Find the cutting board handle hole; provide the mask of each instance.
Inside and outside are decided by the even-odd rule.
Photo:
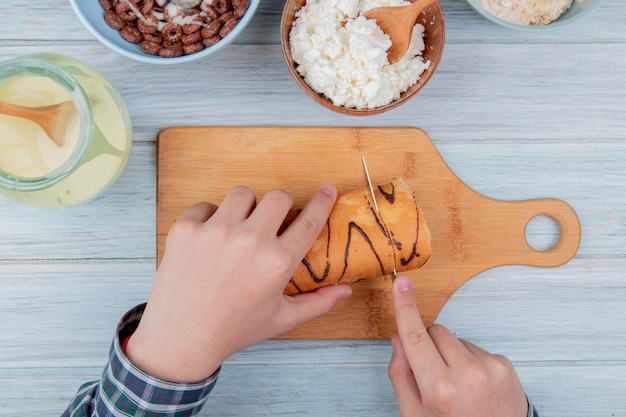
[[[556,221],[551,217],[547,215],[537,215],[528,222],[525,233],[528,244],[534,249],[540,251],[546,251],[552,249],[558,242],[560,235],[559,227]]]

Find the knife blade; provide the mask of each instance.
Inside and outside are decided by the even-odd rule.
[[[379,208],[375,194],[369,171],[365,157],[364,152],[361,152],[361,157],[365,180],[367,185],[369,189],[370,195],[373,202],[375,211],[377,215],[380,219],[388,239],[393,252],[394,260],[394,267],[392,271],[392,280],[396,280],[394,279],[397,278],[397,272],[396,268],[397,262],[395,246],[394,245],[391,234],[380,212]]]

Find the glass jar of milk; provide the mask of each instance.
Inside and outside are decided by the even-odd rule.
[[[129,157],[132,141],[132,133],[130,119],[127,109],[119,93],[103,76],[86,64],[68,56],[53,54],[35,54],[16,58],[0,63],[0,193],[18,202],[37,207],[60,207],[76,205],[92,199],[99,195],[115,182],[123,170]],[[33,117],[23,115],[24,111],[41,115],[42,110],[49,117],[60,105],[64,109],[58,113],[52,139],[43,127],[45,123],[32,121]]]

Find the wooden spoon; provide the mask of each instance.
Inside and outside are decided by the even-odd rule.
[[[10,104],[0,101],[0,114],[23,118],[31,121],[39,125],[49,137],[53,141],[60,147],[63,143],[64,134],[67,127],[67,122],[77,114],[77,111],[73,101],[69,100],[54,105],[35,107],[29,107]]]
[[[381,7],[368,10],[363,14],[366,18],[376,20],[378,25],[391,39],[392,45],[388,50],[388,60],[390,64],[395,63],[404,56],[411,42],[412,32],[418,17],[421,12],[437,0],[415,0],[412,4],[404,6]]]

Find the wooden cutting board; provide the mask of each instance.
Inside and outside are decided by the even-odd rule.
[[[174,127],[162,130],[158,135],[157,263],[161,261],[166,236],[170,227],[189,206],[198,201],[208,201],[219,204],[232,187],[242,184],[250,187],[260,196],[274,188],[284,188],[293,194],[295,206],[302,207],[316,188],[323,182],[333,182],[340,193],[365,186],[359,153],[365,153],[373,183],[379,183],[396,176],[402,176],[415,193],[432,234],[432,255],[425,267],[409,272],[414,282],[417,301],[426,325],[432,324],[446,302],[466,281],[483,271],[502,265],[526,265],[554,268],[567,262],[577,253],[581,238],[581,229],[577,215],[567,203],[552,198],[521,201],[499,201],[484,196],[472,190],[453,173],[441,157],[425,132],[415,128],[258,127]],[[337,304],[328,315],[298,328],[282,337],[291,339],[387,339],[395,330],[390,276],[353,284],[353,296]],[[553,247],[544,251],[534,250],[526,240],[525,229],[530,220],[539,215],[550,216],[559,227],[559,239]]]

